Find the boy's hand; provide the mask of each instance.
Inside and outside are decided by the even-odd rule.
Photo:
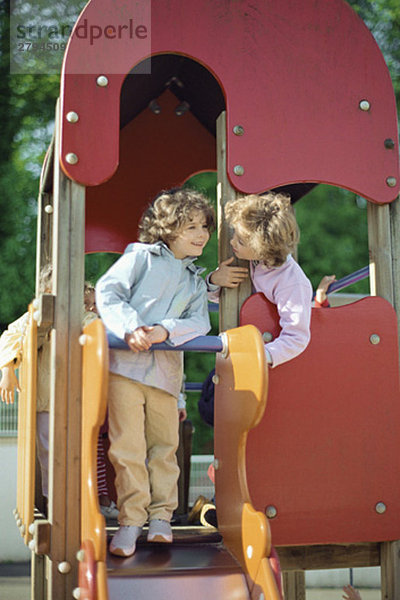
[[[235,266],[228,266],[234,261],[234,257],[233,257],[221,262],[218,268],[211,274],[210,279],[211,283],[222,287],[235,288],[239,286],[241,282],[248,278],[249,272],[247,268]]]
[[[7,404],[14,404],[14,397],[15,389],[20,391],[19,383],[13,365],[6,365],[2,370],[2,378],[0,382],[0,394],[1,400]]]
[[[143,326],[138,328],[131,333],[125,334],[125,341],[133,352],[146,351],[150,349],[153,343],[159,343],[164,341],[168,338],[168,333],[166,329],[160,325],[154,326]]]

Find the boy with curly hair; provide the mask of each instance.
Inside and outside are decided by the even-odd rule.
[[[194,260],[200,256],[214,226],[214,211],[206,198],[199,193],[189,189],[176,189],[159,195],[143,214],[139,227],[139,242],[128,245],[125,252],[98,282],[96,288],[96,301],[100,316],[109,331],[129,344],[130,350],[110,349],[109,418],[110,458],[115,468],[120,527],[111,541],[110,552],[118,556],[129,556],[133,554],[144,524],[149,517],[148,541],[172,542],[170,521],[177,504],[177,483],[179,472],[175,455],[178,444],[178,410],[177,405],[183,374],[183,352],[152,350],[152,344],[165,341],[175,347],[210,330],[205,281],[199,276],[202,270],[194,265]]]

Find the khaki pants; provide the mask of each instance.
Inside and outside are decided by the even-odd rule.
[[[120,524],[142,526],[149,519],[162,519],[169,522],[178,503],[177,481],[179,474],[176,457],[176,452],[178,445],[178,428],[179,424],[176,398],[164,391],[129,379],[110,372],[108,401],[109,405],[109,431],[110,445],[109,456],[115,470]]]

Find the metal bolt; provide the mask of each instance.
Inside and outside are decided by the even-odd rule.
[[[218,470],[220,466],[219,461],[219,459],[215,458],[213,462],[214,469],[217,470]]]
[[[75,600],[80,600],[81,596],[81,591],[79,587],[73,589],[72,595]]]
[[[79,549],[76,555],[77,560],[80,562],[84,562],[85,558],[85,553],[83,549]]]
[[[376,512],[379,514],[383,514],[385,513],[387,508],[384,502],[378,502],[375,507]]]
[[[243,136],[244,134],[244,128],[240,125],[235,125],[233,128],[233,133],[238,136]]]
[[[16,508],[14,508],[12,512],[15,517],[17,513],[18,512]]]
[[[49,204],[48,204],[44,207],[44,211],[48,214],[52,214],[53,212],[53,206]]]
[[[18,529],[22,524],[22,519],[20,518],[18,518],[16,522]]]
[[[216,374],[215,373],[212,377],[212,382],[216,385],[218,385],[220,380],[219,376]]]
[[[157,100],[153,99],[149,104],[149,109],[156,115],[160,114],[161,112],[161,107],[157,101]]]
[[[184,115],[190,108],[190,104],[186,101],[182,101],[175,109],[175,115],[179,117]]]
[[[29,549],[33,552],[36,552],[36,544],[35,540],[30,540],[28,544]]]
[[[71,566],[69,562],[65,561],[58,563],[58,571],[62,574],[68,574],[71,570]]]
[[[277,515],[277,510],[275,506],[274,505],[270,505],[266,507],[265,513],[268,519],[272,519],[276,517]]]
[[[79,336],[79,343],[82,347],[83,346],[87,343],[88,337],[86,334],[83,334]]]
[[[244,167],[241,165],[235,165],[233,169],[234,174],[238,176],[242,176],[244,173]]]
[[[39,322],[40,318],[40,312],[39,310],[35,310],[33,314],[33,317],[34,321]]]
[[[267,343],[272,341],[274,338],[273,334],[270,332],[267,331],[262,334],[263,341]]]
[[[71,164],[72,165],[76,164],[78,161],[78,156],[74,153],[70,152],[72,153],[67,153],[66,158],[67,163]]]
[[[67,121],[71,123],[75,123],[78,122],[79,118],[79,116],[75,111],[71,111],[67,113],[66,117]]]
[[[98,75],[96,82],[99,87],[104,87],[108,86],[108,78],[104,75],[100,75],[99,77]]]
[[[22,524],[20,528],[19,527],[21,535],[24,536],[26,531],[26,527],[25,524]]]
[[[393,139],[389,138],[387,138],[386,140],[385,138],[384,144],[385,148],[389,149],[393,149],[395,147],[395,143]]]
[[[253,548],[250,544],[248,547],[247,545],[246,553],[248,558],[251,559],[253,555]]]
[[[388,177],[386,180],[387,185],[390,187],[395,187],[397,183],[397,179],[394,177]]]
[[[33,535],[35,531],[35,524],[33,523],[31,523],[28,528],[28,530],[29,534]]]
[[[369,111],[370,109],[370,102],[364,99],[362,100],[361,100],[359,104],[359,108],[363,111]]]
[[[377,334],[371,334],[370,338],[370,343],[374,345],[376,345],[380,343],[380,336]]]

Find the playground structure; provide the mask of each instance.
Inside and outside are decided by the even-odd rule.
[[[147,597],[153,587],[168,579],[175,597],[203,597],[273,599],[280,597],[269,562],[272,535],[285,575],[286,597],[302,597],[304,569],[381,565],[383,598],[400,599],[400,493],[398,345],[400,274],[396,263],[400,245],[398,139],[393,89],[382,55],[364,24],[343,0],[266,3],[243,0],[225,5],[207,0],[159,2],[150,15],[148,2],[91,0],[76,23],[95,22],[103,28],[124,23],[128,12],[151,33],[151,47],[137,40],[101,38],[92,45],[87,40],[72,36],[64,60],[60,98],[56,112],[55,138],[45,160],[40,184],[37,271],[50,260],[54,271],[53,294],[38,296],[32,315],[24,377],[27,382],[21,404],[19,471],[17,516],[22,535],[33,551],[33,599]],[[275,310],[257,295],[249,299],[249,286],[222,292],[219,327],[227,334],[223,353],[218,341],[215,430],[216,498],[223,545],[189,536],[182,551],[174,544],[166,564],[155,567],[149,551],[133,562],[107,558],[104,522],[98,511],[94,475],[96,433],[105,415],[107,375],[106,338],[100,322],[91,324],[82,336],[81,323],[85,252],[122,251],[131,240],[143,208],[160,189],[180,184],[195,172],[218,169],[219,259],[229,256],[228,233],[221,215],[224,203],[235,195],[278,188],[288,191],[296,202],[314,185],[325,183],[352,190],[368,199],[371,297],[358,303],[313,314],[311,344],[300,358],[269,372],[268,410],[264,414],[268,385],[260,332],[279,333]],[[51,329],[52,356],[49,519],[34,520],[33,437],[36,327]],[[183,563],[181,554],[196,558],[198,564]],[[81,519],[76,519],[76,507],[81,506]]]

